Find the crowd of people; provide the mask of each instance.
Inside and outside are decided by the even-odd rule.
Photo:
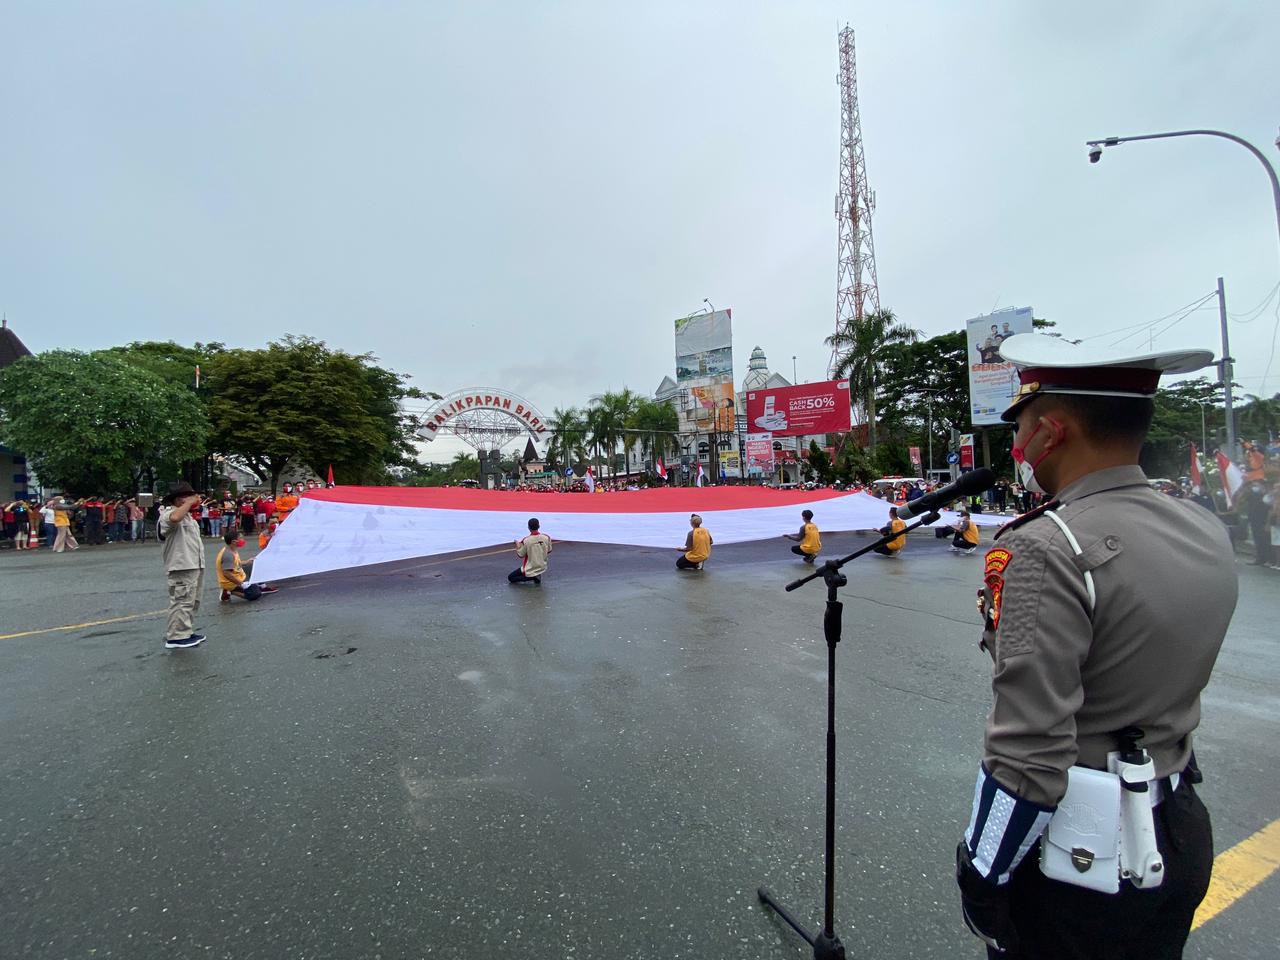
[[[42,503],[18,500],[5,504],[0,512],[0,535],[4,546],[20,550],[36,549],[43,546],[60,553],[87,545],[141,543],[154,536],[160,517],[160,505],[142,506],[137,497],[95,495],[76,498],[61,494],[49,498]],[[268,535],[297,507],[301,494],[324,487],[317,480],[295,484],[285,483],[278,497],[266,492],[234,494],[228,489],[199,495],[199,500],[190,507],[190,514],[203,538],[220,539],[227,530],[246,535],[261,533]]]

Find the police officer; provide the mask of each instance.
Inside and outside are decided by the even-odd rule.
[[[1160,374],[1193,371],[1211,362],[1211,351],[1188,350],[1107,356],[1085,346],[1035,333],[1004,340],[1000,352],[1019,369],[1020,388],[1002,419],[1017,424],[1013,452],[1022,485],[1051,499],[1003,528],[986,557],[980,607],[986,621],[981,645],[993,659],[993,698],[969,824],[957,851],[957,876],[966,924],[987,943],[989,956],[1007,958],[1178,958],[1209,882],[1213,856],[1209,816],[1192,787],[1199,780],[1190,739],[1200,719],[1200,701],[1236,604],[1237,584],[1232,549],[1222,523],[1201,508],[1152,490],[1138,463]],[[1120,881],[1114,894],[1048,878],[1040,868],[1040,840],[1066,791],[1072,765],[1104,771],[1126,728],[1138,728],[1155,770],[1147,790],[1163,872],[1159,886]],[[1090,866],[1084,851],[1076,870]]]

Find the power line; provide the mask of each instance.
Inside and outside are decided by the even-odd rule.
[[[1111,336],[1118,333],[1139,328],[1147,328],[1175,316],[1184,310],[1195,307],[1216,296],[1216,291],[1212,291],[1201,298],[1158,318],[1108,330],[1102,333],[1080,338],[1079,342],[1095,339],[1106,336]]]
[[[1241,313],[1234,313],[1228,312],[1228,316],[1240,324],[1246,324],[1251,322],[1261,314],[1280,290],[1280,282],[1278,282],[1258,306],[1248,311]],[[1249,319],[1240,319],[1245,317]]]

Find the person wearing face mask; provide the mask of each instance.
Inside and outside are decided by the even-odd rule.
[[[1022,334],[1003,341],[1000,353],[1019,370],[1020,387],[1002,418],[1016,424],[1013,453],[1021,484],[1047,498],[1039,507],[1005,526],[987,553],[978,605],[985,622],[981,645],[993,659],[992,699],[969,823],[955,855],[964,921],[987,944],[989,957],[1048,959],[1099,956],[1099,943],[1117,947],[1107,957],[1180,958],[1197,907],[1207,889],[1214,859],[1209,815],[1192,786],[1201,779],[1192,751],[1192,734],[1200,720],[1200,701],[1235,607],[1238,586],[1231,544],[1222,523],[1196,505],[1154,491],[1138,464],[1161,373],[1186,373],[1211,363],[1212,351],[1186,350],[1107,356],[1093,348],[1038,334]],[[1115,802],[1079,802],[1084,788],[1098,791]]]
[[[275,518],[278,524],[282,524],[293,510],[297,508],[300,499],[293,492],[293,486],[289,483],[285,483],[281,495],[275,499]]]
[[[218,551],[215,563],[220,590],[220,602],[229,602],[232,596],[240,597],[248,601],[257,601],[263,593],[262,586],[255,584],[246,585],[248,576],[243,567],[238,550],[246,544],[234,529],[227,529],[223,535],[225,546]]]

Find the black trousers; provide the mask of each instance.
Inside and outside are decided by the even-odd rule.
[[[790,548],[791,552],[803,558],[811,556],[805,552],[800,545],[795,545]]]
[[[522,569],[516,569],[507,576],[510,583],[516,583],[529,582],[539,578],[525,575]]]
[[[886,556],[894,556],[896,552],[889,549],[887,545],[881,544],[873,547],[873,552]]]
[[[688,560],[685,556],[682,555],[676,559],[676,565],[677,569],[691,569],[696,568],[697,563]]]
[[[1209,813],[1187,779],[1153,811],[1157,842],[1164,859],[1165,875],[1162,885],[1154,890],[1140,890],[1123,881],[1118,894],[1108,895],[1048,879],[1040,872],[1038,848],[1034,847],[1010,878],[1011,915],[1020,940],[1019,949],[1001,954],[988,951],[989,957],[1001,960],[1180,960],[1196,909],[1206,894],[1213,865],[1212,833]]]
[[[1255,559],[1254,563],[1260,565],[1274,562],[1274,556],[1270,533],[1270,526],[1266,513],[1256,517],[1252,515],[1249,518],[1249,524],[1255,547]]]

